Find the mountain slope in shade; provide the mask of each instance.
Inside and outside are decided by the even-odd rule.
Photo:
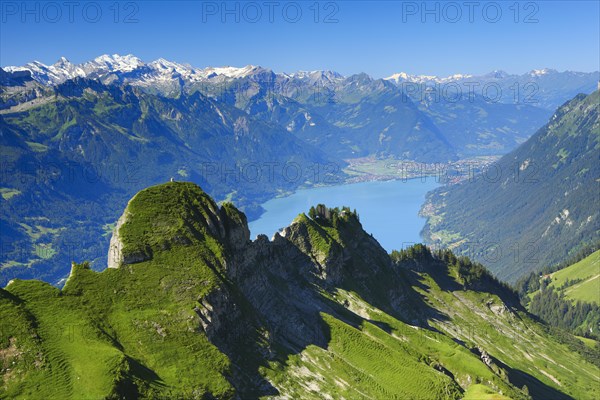
[[[425,232],[430,242],[449,246],[488,263],[490,269],[501,278],[514,281],[524,274],[563,261],[580,246],[597,241],[600,235],[600,212],[598,208],[598,187],[600,176],[600,152],[599,91],[588,95],[579,95],[559,108],[546,125],[516,150],[505,156],[489,169],[487,174],[454,186],[439,189],[432,194],[424,211],[429,217]]]
[[[446,138],[456,149],[462,157],[504,154],[520,145],[539,129],[551,116],[551,112],[531,104],[511,104],[499,102],[493,102],[480,95],[476,95],[471,98],[462,98],[450,101],[444,98],[428,93],[421,100],[414,98],[415,102],[423,113],[431,119]]]
[[[302,215],[270,242],[264,235],[251,242],[245,215],[228,203],[220,207],[195,184],[175,182],[147,188],[131,198],[111,239],[110,267],[102,272],[94,272],[85,264],[73,264],[69,278],[62,291],[40,281],[14,281],[0,291],[0,354],[2,378],[1,395],[13,398],[208,398],[241,399],[271,397],[318,399],[366,397],[370,398],[453,399],[478,397],[483,393],[496,398],[529,399],[592,399],[598,396],[597,380],[598,368],[589,354],[573,352],[579,342],[570,336],[560,342],[521,308],[515,293],[492,278],[482,267],[444,251],[433,254],[421,244],[390,256],[363,230],[356,213],[319,206],[308,216]]]

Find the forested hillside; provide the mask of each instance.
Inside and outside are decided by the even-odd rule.
[[[499,278],[514,282],[523,275],[566,260],[584,246],[595,243],[600,237],[599,225],[598,190],[600,175],[600,128],[599,111],[600,91],[588,96],[581,94],[559,108],[547,124],[516,150],[508,154],[481,174],[456,185],[440,188],[431,194],[423,211],[429,219],[424,232],[430,243],[447,246],[486,264]]]

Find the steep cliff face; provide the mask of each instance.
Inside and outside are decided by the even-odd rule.
[[[109,245],[109,250],[107,260],[108,263],[107,268],[117,268],[121,265],[125,263],[126,264],[132,263],[131,257],[125,260],[122,250],[123,244],[119,234],[119,231],[121,227],[125,222],[127,218],[127,211],[126,209],[122,216],[119,218],[113,231]]]
[[[11,321],[0,326],[0,365],[3,377],[0,396],[23,398],[146,398],[175,397],[204,399],[299,398],[368,398],[455,399],[482,391],[517,399],[540,398],[594,398],[596,367],[547,334],[545,329],[508,301],[511,295],[480,271],[456,260],[450,253],[434,255],[421,246],[392,259],[371,236],[364,232],[357,215],[349,210],[319,208],[322,212],[310,217],[303,214],[270,241],[264,234],[251,242],[245,215],[230,204],[219,206],[197,186],[190,183],[173,182],[142,190],[130,201],[114,232],[110,251],[116,254],[110,268],[98,274],[84,264],[74,264],[70,277],[62,291],[37,281],[15,281],[0,292],[0,322]],[[501,332],[503,336],[490,338],[489,332]],[[468,323],[483,330],[465,329]],[[510,337],[523,343],[510,345]]]

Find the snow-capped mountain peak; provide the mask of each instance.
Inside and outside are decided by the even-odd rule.
[[[411,76],[408,74],[404,72],[399,72],[401,73],[396,73],[386,78],[384,78],[385,80],[400,81],[405,81],[409,80]]]
[[[262,73],[272,73],[272,71],[255,65],[249,65],[242,67],[209,67],[202,69],[198,69],[186,64],[181,64],[161,58],[147,64],[134,55],[104,54],[90,61],[80,64],[74,65],[66,57],[61,57],[55,64],[48,66],[40,62],[36,61],[17,67],[9,66],[4,69],[9,72],[18,71],[30,71],[34,79],[46,85],[55,85],[76,77],[87,77],[101,80],[105,77],[113,76],[110,80],[114,80],[114,75],[121,80],[144,86],[148,86],[154,83],[163,84],[168,81],[181,78],[188,81],[195,82],[214,79],[222,80],[237,79]]]
[[[335,82],[345,78],[337,72],[329,70],[315,70],[313,71],[299,71],[294,73],[286,74],[281,74],[284,76],[289,78],[309,81],[314,82]]]
[[[457,80],[461,80],[468,79],[473,77],[473,75],[467,74],[455,74],[441,79],[451,81]]]
[[[541,76],[557,72],[556,70],[549,68],[544,68],[542,69],[535,69],[529,72],[529,75],[538,77]]]
[[[383,79],[397,83],[406,82],[427,84],[436,83],[443,83],[462,80],[467,79],[472,77],[472,75],[464,74],[456,74],[445,77],[441,77],[429,75],[411,75],[404,72],[400,72]]]
[[[178,74],[183,77],[193,80],[197,80],[196,74],[196,70],[189,65],[185,64],[181,64],[167,60],[163,58],[161,58],[146,64],[155,74],[160,75],[171,76],[174,74]]]
[[[52,85],[80,76],[85,76],[85,72],[80,68],[72,64],[65,57],[61,57],[55,64],[48,66],[38,61],[34,61],[29,63],[24,66],[11,66],[4,68],[7,72],[25,71],[29,71],[34,79],[46,85]]]
[[[153,92],[158,92],[167,94],[180,93],[188,89],[197,90],[196,84],[228,84],[232,81],[246,79],[256,82],[275,83],[285,91],[294,86],[286,83],[296,81],[300,86],[307,85],[311,87],[320,86],[332,88],[343,87],[347,85],[367,87],[378,81],[363,73],[345,77],[336,72],[328,70],[300,71],[292,73],[275,73],[269,69],[254,65],[235,67],[231,66],[196,68],[188,64],[179,63],[162,58],[146,63],[134,55],[105,54],[80,64],[73,64],[64,56],[51,65],[46,65],[38,61],[33,61],[22,66],[10,66],[3,68],[7,72],[29,71],[34,80],[45,85],[53,86],[78,77],[99,80],[104,83],[118,82],[146,88]],[[391,84],[399,85],[405,82],[415,83],[429,87],[440,84],[455,83],[465,83],[469,80],[476,80],[482,84],[489,82],[511,85],[517,82],[526,82],[539,79],[548,80],[583,79],[586,73],[562,72],[547,68],[533,70],[522,75],[511,74],[498,70],[482,75],[455,74],[445,77],[429,75],[412,75],[405,72],[396,73],[383,79]]]
[[[246,65],[248,66],[238,68],[229,66],[223,67],[210,67],[203,70],[211,74],[222,75],[229,78],[241,78],[265,69],[252,65]]]
[[[130,54],[123,56],[117,54],[109,55],[105,54],[96,58],[91,62],[83,64],[85,65],[96,64],[97,66],[101,66],[112,71],[130,72],[136,69],[145,65],[142,60]]]
[[[53,65],[58,66],[63,66],[72,65],[70,61],[66,58],[63,56],[64,57],[60,57],[60,59]]]
[[[158,68],[166,69],[181,70],[189,70],[193,69],[190,66],[181,64],[167,60],[163,58],[160,58],[156,60],[149,63],[148,65],[154,66]]]

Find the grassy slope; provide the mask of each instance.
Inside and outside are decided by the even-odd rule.
[[[213,272],[206,266],[188,264],[185,255],[193,257],[193,253],[176,251],[169,256],[176,255],[180,263],[173,265],[163,257],[127,268],[109,270],[99,273],[77,266],[63,292],[38,281],[14,281],[6,290],[25,303],[25,307],[36,319],[36,333],[40,339],[44,362],[41,368],[32,368],[32,378],[19,382],[9,382],[6,393],[7,397],[41,398],[101,398],[112,392],[119,392],[119,377],[126,376],[137,382],[143,379],[142,393],[148,396],[156,392],[165,395],[171,392],[192,395],[191,388],[198,388],[198,392],[210,391],[215,394],[226,395],[232,388],[224,378],[229,362],[204,336],[198,334],[198,318],[193,310],[196,300],[215,278]],[[17,344],[26,339],[24,333],[16,332]],[[35,354],[35,347],[25,346],[23,352]],[[20,357],[14,361],[25,364],[27,359]],[[187,290],[179,285],[182,281],[189,285]],[[181,370],[190,372],[182,375]]]
[[[199,300],[222,283],[223,251],[202,220],[215,205],[200,190],[189,184],[165,184],[140,192],[127,207],[132,217],[120,229],[131,252],[149,248],[153,255],[151,260],[97,273],[81,265],[74,265],[70,278],[62,291],[39,281],[16,281],[0,292],[0,366],[3,378],[0,398],[57,398],[68,399],[116,397],[120,395],[132,395],[195,398],[210,392],[218,398],[231,398],[234,389],[229,381],[231,362],[202,332],[198,315],[194,310]],[[446,288],[435,273],[408,273],[410,283],[426,303],[439,311],[429,318],[430,329],[414,326],[370,304],[354,291],[340,288],[322,292],[324,296],[343,310],[334,315],[324,312],[320,314],[330,333],[326,348],[311,345],[282,359],[277,357],[260,370],[282,394],[294,398],[394,398],[401,399],[462,398],[527,398],[519,389],[525,384],[539,398],[554,398],[559,389],[577,399],[595,398],[600,394],[596,383],[600,371],[546,335],[540,326],[525,315],[499,311],[494,307],[502,304],[497,295]],[[335,228],[318,229],[313,220],[302,217],[309,226],[310,241],[314,247],[325,254],[343,240]],[[480,345],[495,359],[495,366],[488,367],[469,349]],[[195,246],[179,244],[170,239],[173,234],[188,238]],[[137,225],[127,226],[137,218],[143,219]],[[388,293],[378,286],[374,292]],[[158,233],[147,238],[150,229]],[[194,224],[186,219],[195,215]]]
[[[439,398],[494,399],[498,400],[528,398],[521,390],[525,384],[535,399],[593,399],[600,394],[598,384],[599,371],[550,337],[534,322],[524,315],[499,317],[492,312],[484,312],[490,299],[499,305],[500,300],[492,295],[488,296],[473,292],[450,293],[439,289],[427,275],[422,282],[432,284],[426,296],[434,305],[443,307],[450,319],[443,321],[430,320],[439,333],[404,323],[368,304],[354,293],[339,290],[334,297],[340,302],[348,301],[350,309],[364,317],[356,326],[327,315],[323,317],[330,328],[332,337],[327,350],[312,345],[299,354],[291,356],[281,364],[274,363],[262,372],[271,379],[282,394],[294,398],[373,398],[424,399]],[[467,347],[481,346],[494,358],[494,366],[488,367]],[[466,342],[466,347],[460,344],[455,339]]]
[[[505,391],[516,393],[513,388],[496,378],[493,373],[471,353],[444,335],[403,323],[367,303],[354,293],[338,290],[334,297],[337,301],[350,303],[349,308],[363,316],[360,321],[345,322],[325,313],[323,317],[331,331],[331,339],[326,350],[312,345],[298,355],[292,355],[286,360],[284,367],[273,365],[271,370],[264,371],[276,384],[282,394],[295,398],[301,397],[318,399],[323,398],[366,398],[429,399],[434,398],[457,399],[462,397],[462,386],[468,387],[470,383],[466,379],[460,384],[441,369],[445,368],[456,376],[478,376],[488,384],[493,383]]]
[[[61,296],[59,290],[47,284],[36,281],[15,281],[7,289],[10,293],[27,303],[26,309],[35,319],[35,333],[41,340],[38,346],[32,346],[25,357],[36,357],[34,349],[40,352],[39,362],[44,368],[37,368],[19,363],[23,358],[17,361],[16,368],[28,368],[30,373],[26,381],[8,387],[7,397],[18,396],[38,398],[45,396],[49,398],[68,398],[99,397],[112,390],[113,370],[118,368],[122,355],[107,339],[101,337],[90,322],[92,316],[79,309],[72,298]],[[16,344],[23,347],[23,351],[28,352],[28,346],[20,341],[26,340],[23,336],[16,334]]]
[[[551,274],[552,282],[548,285],[557,288],[563,285],[568,279],[575,280],[582,279],[583,281],[568,287],[564,290],[565,297],[574,300],[578,300],[600,304],[600,250],[593,253],[584,259],[566,268]]]
[[[127,380],[139,383],[143,395],[178,393],[189,397],[207,392],[226,397],[232,393],[232,387],[224,377],[229,367],[229,360],[212,345],[204,335],[198,333],[199,319],[194,310],[200,299],[219,283],[215,271],[207,265],[219,266],[222,255],[211,245],[189,247],[171,244],[170,251],[155,252],[152,260],[117,269],[110,269],[97,273],[83,266],[74,266],[69,279],[62,291],[39,281],[15,281],[6,288],[7,296],[14,296],[15,302],[35,319],[35,329],[11,331],[3,328],[1,340],[6,344],[12,336],[24,354],[11,359],[17,367],[31,371],[26,380],[9,380],[0,395],[28,398],[100,398],[126,389],[120,381]],[[202,193],[190,185],[166,185],[138,193],[130,211],[135,214],[143,203],[147,206],[141,220],[145,223],[130,227],[124,224],[122,228],[126,240],[131,230],[147,228],[148,221],[156,221],[156,215],[166,215],[161,205],[164,200],[182,199],[193,197],[197,200],[189,210],[194,213],[211,204],[200,204]],[[194,226],[197,242],[211,243],[202,236],[209,236],[201,226]],[[31,367],[29,360],[40,351],[43,361],[39,367]],[[174,218],[183,218],[182,210],[176,208],[167,214]],[[28,337],[34,333],[40,339],[30,344]],[[149,244],[151,248],[166,243],[160,240]],[[182,229],[177,233],[190,234],[190,230]],[[174,226],[186,225],[172,220]],[[2,301],[3,320],[6,307]],[[125,241],[126,247],[133,244]]]
[[[514,313],[503,307],[502,302],[496,295],[480,292],[443,290],[433,278],[427,274],[420,274],[421,278],[419,282],[426,287],[418,289],[433,307],[451,318],[447,320],[441,319],[431,321],[433,326],[464,342],[470,347],[477,345],[485,349],[499,367],[505,370],[510,381],[520,387],[527,384],[530,394],[538,393],[537,398],[562,398],[554,390],[562,391],[577,399],[594,398],[600,395],[600,388],[597,383],[600,376],[598,368],[584,362],[564,345],[558,343],[546,333],[544,329],[523,312]]]
[[[485,399],[527,398],[521,390],[524,386],[536,398],[596,398],[600,393],[597,383],[600,371],[548,335],[545,330],[522,311],[510,312],[496,294],[461,290],[456,280],[438,272],[428,273],[423,272],[412,282],[413,288],[441,314],[428,320],[434,331],[421,328],[404,323],[371,305],[355,293],[339,289],[331,299],[346,306],[362,319],[349,324],[326,314],[324,320],[332,331],[332,339],[326,351],[317,347],[310,347],[299,355],[291,356],[284,371],[289,378],[278,386],[284,394],[294,398],[311,392],[310,398],[336,398],[349,395],[367,380],[369,390],[360,393],[363,397],[380,398],[450,398],[457,395]],[[332,242],[338,240],[335,230],[327,227],[321,230],[315,229],[315,222],[301,215],[297,220],[307,225],[312,245],[325,255],[330,252]],[[493,358],[493,365],[488,367],[470,349],[480,346]],[[423,364],[434,367],[434,371],[422,369]],[[278,382],[277,375],[271,372],[270,377]],[[448,289],[448,280],[456,287]],[[374,376],[372,371],[385,371]],[[449,273],[456,277],[456,270]]]

